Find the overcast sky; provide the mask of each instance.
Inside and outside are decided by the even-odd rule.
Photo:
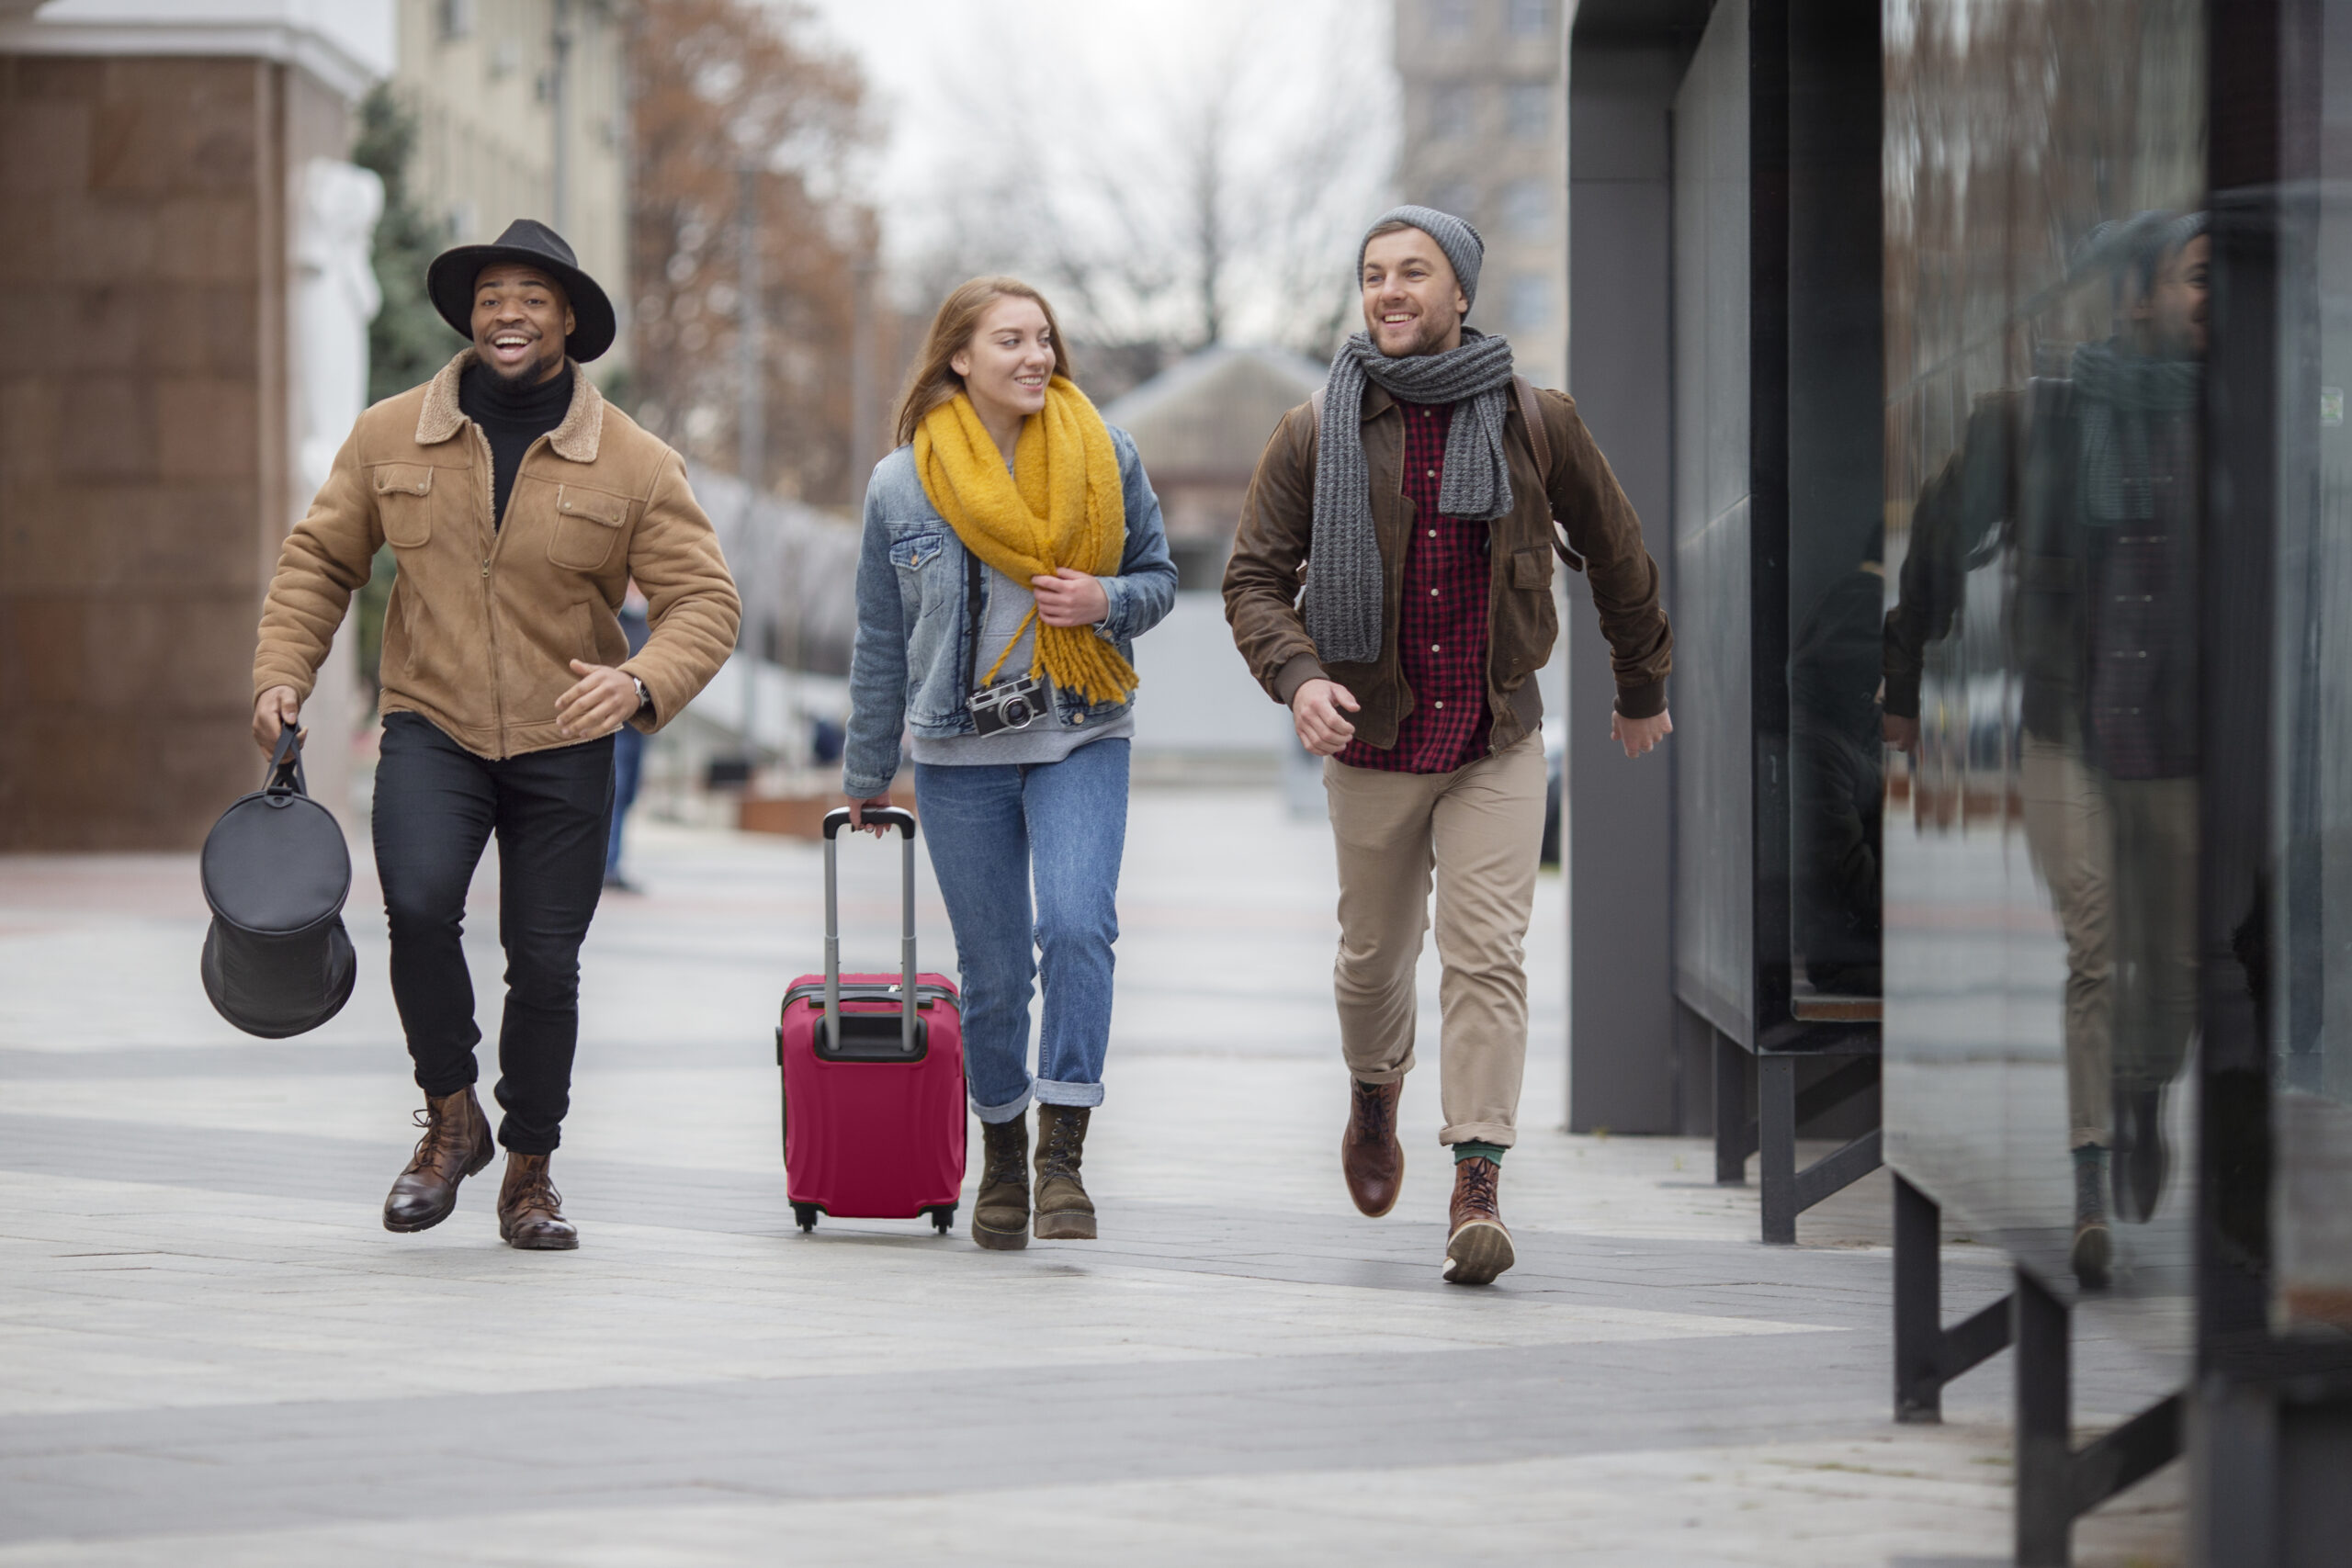
[[[887,252],[899,272],[938,240],[942,186],[969,167],[985,176],[989,149],[974,147],[975,125],[991,118],[1025,120],[1073,138],[1100,134],[1109,145],[1148,135],[1174,102],[1212,75],[1228,73],[1252,84],[1250,113],[1266,116],[1266,136],[1280,136],[1284,116],[1312,111],[1311,83],[1361,79],[1366,102],[1391,102],[1390,6],[1378,0],[804,0],[827,35],[860,62],[886,136],[872,174],[874,194],[885,218]],[[1384,191],[1366,186],[1366,219]]]

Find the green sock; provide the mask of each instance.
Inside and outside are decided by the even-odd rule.
[[[1505,1154],[1505,1146],[1482,1141],[1469,1140],[1459,1142],[1453,1145],[1455,1163],[1473,1157],[1483,1158],[1498,1165]]]

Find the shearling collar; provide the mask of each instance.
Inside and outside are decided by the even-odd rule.
[[[564,418],[548,436],[549,445],[558,456],[577,463],[594,463],[599,451],[604,408],[603,396],[582,369],[575,365],[573,396]],[[470,346],[456,355],[428,384],[414,437],[419,446],[437,445],[454,437],[468,422],[460,408],[458,398],[459,380],[464,369],[477,358],[477,351]]]

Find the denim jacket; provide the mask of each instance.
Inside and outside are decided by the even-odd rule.
[[[928,739],[972,734],[974,723],[967,709],[974,630],[986,617],[967,611],[969,558],[956,534],[924,494],[910,446],[898,448],[877,464],[867,488],[856,589],[858,626],[850,677],[851,710],[844,750],[843,789],[853,798],[869,798],[884,793],[899,768],[902,728]],[[1161,620],[1172,606],[1177,577],[1168,548],[1159,506],[1129,434],[1110,427],[1123,483],[1125,542],[1118,575],[1100,577],[1109,611],[1099,629],[1132,664],[1132,640]],[[1130,704],[1112,700],[1090,705],[1057,686],[1053,722],[1069,728],[1099,726],[1123,715]],[[983,595],[993,573],[982,571]]]

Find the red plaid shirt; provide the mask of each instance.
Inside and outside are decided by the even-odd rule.
[[[1398,629],[1403,679],[1415,698],[1415,708],[1401,721],[1394,749],[1381,750],[1353,739],[1337,756],[1345,765],[1380,771],[1422,773],[1452,772],[1487,753],[1490,729],[1487,702],[1489,559],[1489,524],[1444,515],[1438,500],[1453,405],[1428,406],[1398,401],[1405,423],[1403,493],[1414,502],[1414,520],[1404,570]]]

